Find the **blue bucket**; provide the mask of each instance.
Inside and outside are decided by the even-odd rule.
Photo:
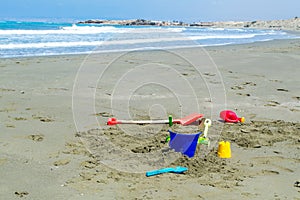
[[[180,152],[185,155],[191,158],[192,157],[195,155],[196,148],[198,143],[198,139],[202,132],[197,133],[193,134],[186,134],[176,133],[169,130],[168,131],[170,134],[170,139],[169,144],[170,148],[174,149],[176,152]]]

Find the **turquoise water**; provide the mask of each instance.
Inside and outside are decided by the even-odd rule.
[[[192,27],[164,27],[142,26],[132,26],[83,24],[77,25],[70,23],[30,22],[6,21],[0,21],[0,58],[11,57],[40,56],[68,54],[84,54],[96,52],[125,51],[144,49],[162,49],[201,46],[210,46],[248,43],[278,39],[285,39],[296,38],[297,36],[283,31],[267,30],[245,29],[202,28]]]

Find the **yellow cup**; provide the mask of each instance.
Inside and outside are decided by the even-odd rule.
[[[221,158],[231,158],[231,153],[230,142],[226,141],[221,141],[220,143],[219,141],[218,152],[218,156]]]

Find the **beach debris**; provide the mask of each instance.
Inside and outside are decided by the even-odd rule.
[[[109,118],[107,122],[107,125],[127,124],[170,124],[169,122],[169,118],[168,120],[119,120],[116,118]],[[188,125],[194,122],[198,119],[204,116],[203,115],[203,114],[194,113],[180,119],[173,119],[172,124],[175,123],[175,124]]]
[[[218,152],[218,156],[221,158],[231,158],[231,151],[230,142],[228,141],[221,141],[220,143],[219,141]]]
[[[151,171],[147,171],[146,174],[147,177],[161,174],[166,173],[174,173],[181,174],[187,171],[188,169],[189,168],[178,166],[174,168],[164,168],[156,170]]]
[[[297,180],[294,184],[294,187],[299,187],[300,189],[300,179],[298,182]]]
[[[235,112],[230,110],[223,110],[225,111],[221,111],[220,114],[220,118],[226,122],[233,123],[241,122],[243,123],[245,122],[245,118],[243,117],[239,118]]]

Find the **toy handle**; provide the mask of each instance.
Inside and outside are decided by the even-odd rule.
[[[107,125],[115,125],[120,123],[119,120],[118,122],[116,118],[109,118],[107,122]]]
[[[163,169],[155,170],[146,172],[146,175],[147,177],[156,175],[164,173],[170,172],[170,168],[165,168]]]
[[[241,123],[244,123],[245,122],[245,118],[243,117],[239,118],[238,118]]]
[[[205,119],[204,125],[205,127],[203,132],[204,138],[207,138],[207,136],[209,125],[210,127],[212,123],[210,119]]]

